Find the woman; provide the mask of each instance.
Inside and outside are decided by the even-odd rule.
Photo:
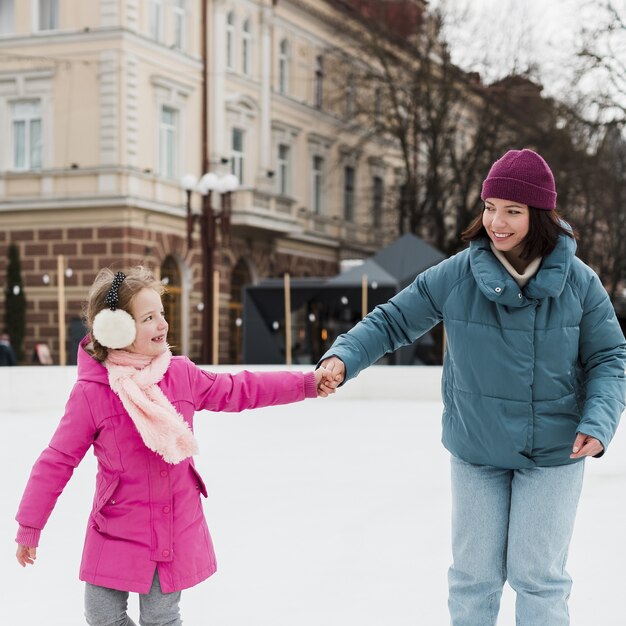
[[[484,209],[463,234],[470,247],[418,276],[412,285],[375,310],[347,334],[340,336],[320,361],[339,383],[349,379],[390,351],[411,343],[443,319],[447,336],[443,376],[443,443],[451,454],[453,563],[449,571],[449,607],[452,626],[484,626],[496,624],[502,588],[506,580],[516,592],[517,626],[563,626],[569,624],[567,602],[572,585],[565,564],[583,479],[584,457],[602,456],[613,436],[624,407],[626,344],[607,294],[595,273],[575,256],[575,238],[571,228],[557,216],[554,176],[541,155],[527,149],[510,151],[492,165],[481,191]]]

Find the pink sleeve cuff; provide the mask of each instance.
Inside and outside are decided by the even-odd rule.
[[[305,391],[305,398],[317,398],[317,386],[314,372],[308,372],[304,375]]]
[[[21,545],[29,547],[36,547],[38,546],[41,530],[35,528],[24,526],[20,524],[18,530],[16,538],[16,542]]]

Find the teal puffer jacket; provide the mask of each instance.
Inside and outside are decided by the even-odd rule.
[[[594,272],[575,256],[575,240],[561,235],[554,251],[543,260],[539,270],[522,290],[491,251],[488,240],[473,241],[467,249],[420,274],[412,284],[383,305],[377,307],[349,332],[340,336],[321,360],[335,354],[346,364],[346,381],[387,353],[411,343],[443,319],[447,340],[442,379],[443,417],[443,444],[452,454],[468,462],[512,469],[573,463],[569,456],[577,431],[599,439],[606,451],[623,411],[626,392],[626,344],[607,293]]]

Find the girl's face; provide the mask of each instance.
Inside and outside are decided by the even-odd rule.
[[[128,351],[148,356],[156,356],[166,351],[168,347],[167,340],[168,325],[165,319],[160,295],[154,290],[150,288],[144,288],[135,295],[131,302],[131,311],[136,327],[136,337],[133,343],[125,349]]]
[[[487,198],[485,204],[482,221],[484,227],[495,247],[499,251],[519,255],[522,249],[522,243],[529,231],[530,210],[527,204],[495,198]]]

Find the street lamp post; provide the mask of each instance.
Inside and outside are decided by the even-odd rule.
[[[182,186],[186,193],[187,246],[190,251],[193,245],[192,238],[195,222],[200,224],[202,264],[202,288],[203,306],[202,311],[201,358],[203,364],[211,363],[216,365],[218,361],[217,339],[214,330],[219,318],[213,309],[218,305],[215,295],[218,291],[217,278],[214,274],[215,264],[215,251],[217,243],[217,224],[220,224],[222,244],[228,244],[230,235],[231,193],[237,189],[239,185],[237,177],[231,174],[220,177],[210,172],[203,175],[199,182],[191,173],[182,178]],[[193,213],[191,207],[191,196],[194,189],[202,195],[202,205],[200,214]],[[212,194],[215,190],[222,195],[222,209],[220,213],[215,212],[212,206]]]

